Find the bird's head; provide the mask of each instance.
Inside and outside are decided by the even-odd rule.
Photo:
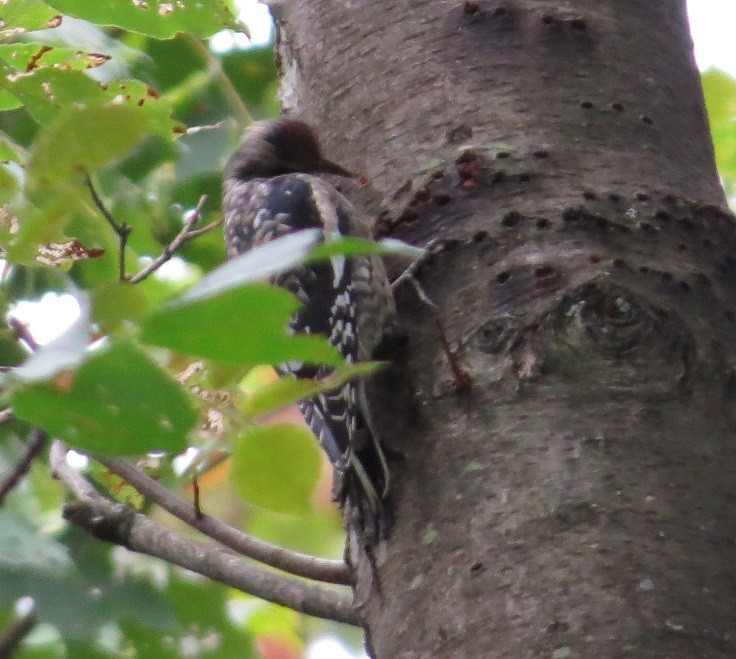
[[[354,178],[353,173],[324,157],[315,131],[307,123],[287,118],[255,122],[249,127],[240,146],[228,161],[225,172],[225,178],[245,179],[276,176],[289,173],[327,173]]]

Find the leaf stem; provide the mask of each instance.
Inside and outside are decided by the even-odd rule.
[[[205,63],[211,75],[216,79],[242,125],[246,126],[253,123],[253,119],[247,107],[240,97],[232,82],[223,70],[220,60],[214,55],[206,44],[200,39],[192,35],[187,35],[189,41]]]

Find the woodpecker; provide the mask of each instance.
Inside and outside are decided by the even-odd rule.
[[[223,207],[228,254],[231,258],[278,237],[303,229],[320,228],[323,238],[351,236],[370,238],[370,230],[347,199],[317,174],[331,174],[350,178],[355,175],[323,156],[317,135],[309,125],[292,119],[284,118],[254,123],[225,167]],[[325,335],[349,364],[379,358],[382,347],[389,344],[396,333],[396,310],[392,292],[381,258],[374,256],[335,256],[326,262],[301,266],[275,278],[274,282],[292,292],[303,304],[290,323],[292,331]],[[363,382],[350,382],[336,390],[299,403],[300,410],[336,470],[336,498],[347,511],[347,522],[355,522],[369,543],[388,535],[393,517],[388,497],[390,478],[385,453],[369,422]],[[300,377],[325,377],[331,369],[301,364],[280,365],[279,370]]]

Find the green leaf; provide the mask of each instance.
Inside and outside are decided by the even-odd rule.
[[[92,298],[92,314],[93,322],[97,323],[105,334],[120,327],[125,320],[138,318],[148,311],[149,303],[144,291],[140,286],[133,286],[126,282],[115,281],[110,283],[103,284],[93,291]]]
[[[161,96],[156,90],[140,80],[127,79],[108,84],[105,90],[106,98],[115,103],[122,103],[136,109],[145,116],[148,123],[148,128],[151,133],[161,136],[170,140],[177,138],[185,132],[185,127],[180,124],[174,117],[173,109],[169,101]]]
[[[91,170],[120,155],[136,143],[146,128],[146,121],[143,115],[134,108],[126,105],[94,105],[83,107],[70,107],[40,133],[34,144],[29,163],[31,174],[39,188],[50,182],[66,178],[82,169]]]
[[[255,248],[223,264],[211,272],[184,293],[179,299],[179,303],[186,304],[212,297],[241,286],[246,283],[263,280],[294,267],[304,260],[320,239],[321,233],[318,229],[308,229],[282,237]]]
[[[187,395],[177,383],[157,367],[146,354],[130,343],[118,342],[93,352],[75,374],[72,383],[37,384],[17,390],[13,396],[14,411],[19,418],[41,427],[49,433],[86,452],[103,455],[134,455],[157,450],[174,453],[184,450],[186,434],[196,421],[196,413]]]
[[[142,118],[151,132],[162,136],[169,140],[176,138],[186,130],[174,118],[171,103],[150,86],[139,80],[129,79],[121,80],[102,85],[83,72],[72,68],[39,67],[28,73],[18,72],[7,65],[2,66],[7,75],[0,77],[0,87],[22,103],[30,115],[42,125],[52,121],[58,114],[64,114],[72,107],[88,106],[93,107],[106,106],[125,107]],[[85,53],[81,61],[88,61],[93,55]],[[117,130],[124,131],[126,127],[124,123]]]
[[[290,376],[284,376],[267,384],[260,388],[242,404],[241,410],[247,418],[257,418],[277,411],[300,400],[310,398],[320,393],[331,391],[341,386],[349,380],[369,375],[381,367],[381,362],[365,362],[357,364],[342,366],[324,380],[301,379]]]
[[[0,89],[0,111],[10,110],[22,107],[23,103],[18,98],[8,91],[4,89]],[[16,158],[11,158],[6,156],[3,150],[0,160],[5,161]],[[8,149],[7,145],[2,145],[2,149]]]
[[[248,365],[275,364],[293,361],[339,365],[343,360],[323,336],[288,335],[286,327],[299,304],[295,297],[283,289],[263,283],[251,283],[219,293],[215,288],[207,288],[207,295],[191,295],[193,287],[182,296],[163,306],[142,322],[142,339],[149,343],[166,347],[181,353],[228,363]]]
[[[259,537],[270,542],[302,552],[331,557],[340,557],[344,551],[344,535],[341,516],[336,506],[320,501],[319,509],[313,514],[288,517],[265,509],[255,509],[249,517],[249,530]]]
[[[14,332],[8,328],[2,327],[0,330],[0,365],[5,366],[16,366],[23,362],[28,356],[27,352],[22,348]]]
[[[401,254],[414,257],[424,255],[424,251],[397,240],[391,239],[377,243],[359,238],[342,238],[319,243],[323,232],[317,229],[307,229],[284,236],[252,249],[214,269],[189,289],[179,298],[178,303],[185,304],[212,297],[250,282],[263,280],[288,270],[306,261],[324,260],[339,255],[380,254]]]
[[[53,27],[52,19],[59,13],[40,0],[9,0],[2,8],[1,16],[2,20],[0,34],[0,38],[16,36],[27,31]]]
[[[10,263],[38,266],[36,258],[40,245],[52,243],[63,243],[69,240],[64,231],[71,218],[78,212],[81,201],[79,192],[67,181],[57,181],[57,187],[49,194],[48,188],[37,189],[40,205],[36,205],[28,201],[17,206],[11,204],[10,208],[14,216],[10,223],[11,228],[6,246]],[[16,232],[11,231],[16,219],[19,227]],[[25,192],[27,197],[33,193],[27,188]]]
[[[149,626],[136,622],[122,622],[120,626],[128,642],[137,652],[136,657],[163,659],[181,659],[185,647],[187,655],[204,659],[251,659],[257,656],[252,647],[252,639],[243,625],[235,621],[229,610],[230,604],[229,588],[208,580],[194,579],[183,576],[176,570],[170,570],[164,595],[174,610],[177,627],[165,635],[157,634]]]
[[[406,256],[414,259],[419,258],[425,254],[425,249],[415,247],[396,239],[385,239],[379,242],[375,242],[357,237],[345,237],[347,238],[330,239],[314,247],[309,254],[307,260],[311,262],[324,260],[339,255],[351,256],[362,255]]]
[[[727,188],[733,193],[736,189],[736,80],[727,74],[716,69],[710,69],[702,74],[702,80],[705,99],[715,151],[717,166]]]
[[[81,71],[64,71],[52,68],[38,69],[26,74],[15,70],[6,64],[2,68],[4,74],[0,79],[0,86],[19,100],[31,116],[41,124],[48,122],[59,112],[75,104],[87,100],[105,100],[105,94],[100,84]]]
[[[64,70],[72,70],[81,71],[100,66],[110,60],[110,56],[99,53],[91,53],[72,48],[59,46],[51,46],[35,42],[19,42],[10,44],[0,44],[0,58],[15,68],[22,71],[31,71],[37,68],[54,67]]]
[[[397,248],[392,243],[388,248],[360,239],[345,239],[314,247],[321,236],[320,230],[312,229],[294,233],[253,249],[225,263],[206,275],[183,294],[160,309],[144,321],[142,337],[145,341],[191,355],[231,363],[250,364],[277,364],[289,361],[298,361],[336,365],[340,363],[337,353],[324,339],[313,336],[291,336],[286,333],[287,323],[299,306],[296,299],[285,291],[259,283],[254,283],[290,269],[307,259],[334,257],[338,254],[378,253],[386,249],[396,252]],[[217,335],[202,331],[202,327],[218,327]],[[407,247],[401,242],[401,251]]]
[[[12,173],[8,167],[0,164],[0,201],[5,202],[12,199],[18,193],[19,187],[19,182],[17,177]],[[5,158],[5,162],[16,159],[16,154],[7,146],[0,142],[0,159]],[[7,223],[7,217],[3,217],[3,224]]]
[[[39,531],[35,536],[35,542],[42,544],[52,540],[68,557],[61,568],[56,563],[16,565],[0,562],[0,602],[11,602],[20,597],[32,595],[35,601],[35,610],[41,622],[54,625],[67,642],[88,640],[96,635],[102,625],[131,620],[136,620],[160,631],[171,631],[175,626],[170,604],[150,582],[128,575],[124,578],[117,572],[110,557],[111,545],[92,541],[83,531],[69,527],[56,541]],[[34,549],[30,548],[29,560],[33,558]],[[75,651],[70,656],[82,656]]]
[[[67,568],[72,564],[65,547],[48,536],[43,535],[23,521],[6,511],[0,508],[0,565],[17,569],[22,567],[46,571],[55,571]]]
[[[104,26],[115,26],[157,38],[168,39],[180,32],[190,33],[202,37],[208,37],[225,28],[239,29],[229,5],[221,0],[175,0],[171,2],[165,2],[161,0],[108,0],[104,2],[72,0],[51,0],[47,3],[61,12]]]
[[[289,424],[276,424],[252,427],[238,439],[234,450],[231,478],[234,489],[246,502],[275,511],[293,514],[307,513],[312,510],[311,497],[319,479],[320,469],[320,455],[313,435],[306,427]]]

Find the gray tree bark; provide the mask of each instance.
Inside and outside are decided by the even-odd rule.
[[[433,313],[406,287],[398,299],[410,340],[405,355],[411,387],[373,392],[387,442],[405,456],[394,464],[397,521],[392,537],[377,552],[378,588],[363,555],[352,545],[369,646],[376,657],[736,657],[736,526],[733,508],[736,497],[736,232],[716,173],[698,76],[693,60],[684,0],[507,0],[379,0],[363,1],[308,0],[275,5],[285,108],[319,127],[329,155],[370,177],[372,189],[348,190],[376,220],[377,232],[421,245],[437,238],[434,254],[419,274],[473,383],[468,390],[456,390],[438,338]]]

